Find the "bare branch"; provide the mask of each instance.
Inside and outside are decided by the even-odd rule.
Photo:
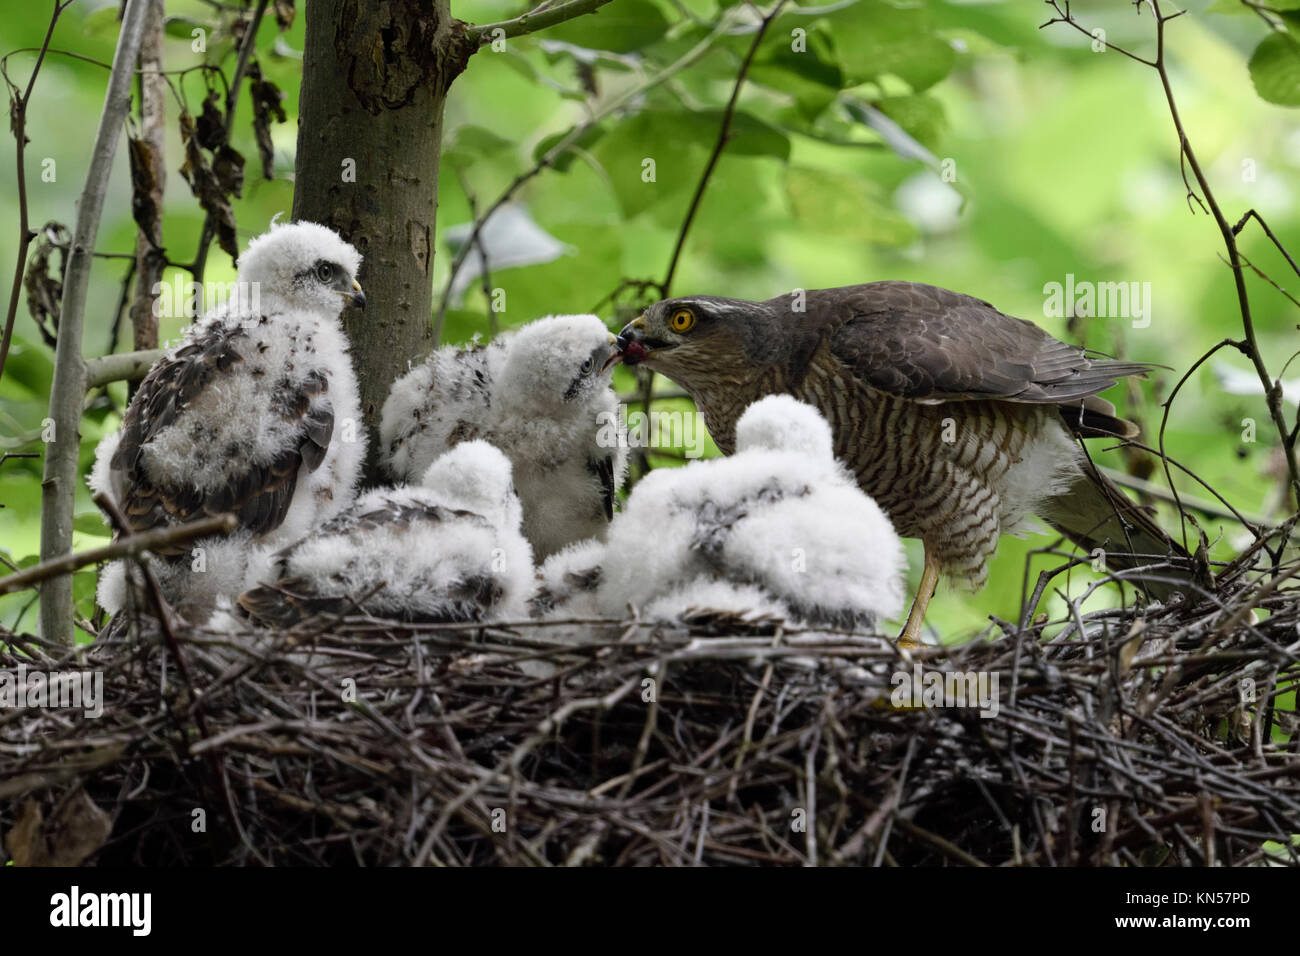
[[[714,169],[729,139],[730,129],[738,99],[752,61],[772,21],[778,16],[785,4],[785,0],[780,0],[763,18],[738,72],[730,98],[724,111],[718,137],[693,196],[679,233],[661,289],[662,297],[667,298],[681,253],[688,233]]]
[[[137,534],[122,538],[107,546],[43,561],[18,573],[0,579],[0,595],[22,590],[53,578],[65,576],[85,566],[110,561],[206,536],[227,534],[237,529],[238,523],[234,515],[225,514],[201,519],[191,523]]]
[[[5,73],[4,80],[11,88],[11,126],[16,142],[16,188],[19,207],[19,241],[11,292],[0,342],[0,374],[2,376],[9,352],[29,246],[34,236],[30,228],[25,173],[26,113],[37,76],[44,61],[58,18],[72,0],[55,0],[49,24],[25,90],[19,95]]]
[[[576,0],[552,6],[547,0],[536,8],[514,19],[488,24],[467,27],[467,35],[471,42],[481,45],[497,38],[497,31],[502,31],[499,36],[507,38],[530,34],[593,12],[611,1],[609,0]]]
[[[1159,76],[1179,143],[1180,160],[1191,173],[1202,194],[1197,197],[1188,184],[1189,201],[1194,196],[1209,212],[1219,229],[1232,271],[1245,338],[1239,347],[1252,361],[1264,390],[1270,415],[1280,439],[1287,465],[1292,496],[1300,503],[1300,468],[1297,464],[1292,430],[1285,419],[1280,392],[1267,368],[1259,344],[1245,280],[1245,264],[1236,244],[1236,236],[1246,216],[1234,227],[1225,217],[1194,152],[1179,112],[1165,61],[1165,24],[1183,14],[1181,10],[1165,15],[1158,0],[1139,0],[1137,7],[1140,14],[1142,6],[1149,6],[1156,20],[1156,55],[1154,60],[1148,61],[1108,44],[1112,48],[1155,70]],[[1067,2],[1062,9],[1061,0],[1045,0],[1057,15],[1042,26],[1064,23],[1088,35],[1093,35],[1075,19]]]
[[[228,139],[233,128],[234,116],[240,90],[256,40],[256,36],[269,0],[258,0],[258,4],[253,13],[239,48],[235,72],[227,88],[226,99],[225,131]],[[189,269],[195,282],[201,284],[206,266],[206,261],[215,232],[215,223],[210,212],[205,219],[198,249],[192,265]]]
[[[166,353],[161,349],[107,355],[85,361],[87,390],[117,381],[137,381],[143,378],[151,368]]]
[[[147,17],[148,4],[140,0],[130,0],[126,7],[90,161],[86,183],[77,205],[77,219],[66,271],[49,411],[55,438],[47,446],[42,489],[41,526],[41,555],[44,562],[63,558],[71,552],[73,508],[78,481],[79,425],[86,388],[86,367],[82,357],[82,332],[94,246],[118,140],[130,106],[130,85]],[[61,575],[42,583],[40,614],[42,633],[51,640],[72,644],[74,623],[71,579]]]

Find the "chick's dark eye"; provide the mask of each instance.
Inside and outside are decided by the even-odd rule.
[[[333,268],[330,263],[322,262],[317,265],[316,270],[316,276],[322,283],[331,281],[333,277]]]
[[[584,362],[581,368],[581,372],[584,374],[588,374],[594,369],[595,365],[594,357],[588,357]]]

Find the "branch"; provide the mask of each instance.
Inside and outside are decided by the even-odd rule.
[[[187,524],[135,534],[99,548],[46,560],[25,570],[0,579],[0,595],[22,590],[47,580],[67,575],[85,566],[137,555],[141,553],[202,537],[229,534],[239,526],[236,517],[230,513],[197,520]]]
[[[55,1],[50,21],[26,88],[20,96],[6,74],[4,79],[11,89],[11,128],[16,140],[16,187],[19,206],[19,241],[14,274],[3,332],[0,336],[0,376],[2,376],[9,350],[29,247],[34,235],[30,228],[25,174],[26,112],[36,79],[46,55],[58,18],[73,0]]]
[[[66,271],[49,411],[54,428],[54,439],[47,447],[42,487],[41,532],[41,556],[44,562],[63,558],[71,552],[73,510],[78,479],[79,424],[86,388],[86,367],[82,357],[83,324],[94,246],[118,141],[130,107],[130,85],[150,5],[144,0],[128,0],[92,151],[86,183],[77,205],[77,219]],[[72,645],[74,632],[72,584],[68,577],[56,577],[42,584],[40,614],[41,631],[47,639]]]
[[[243,81],[259,27],[268,4],[269,0],[259,0],[239,49],[235,72],[227,88],[225,126],[226,137],[228,141],[233,128],[234,112],[237,104],[239,91]],[[193,264],[189,269],[195,282],[201,285],[207,257],[214,234],[213,216],[209,213],[205,218],[199,245]]]
[[[1292,494],[1300,503],[1300,468],[1297,464],[1294,442],[1282,408],[1281,394],[1267,368],[1259,346],[1246,285],[1244,265],[1236,243],[1236,234],[1246,217],[1235,227],[1227,221],[1193,150],[1178,110],[1165,60],[1165,24],[1186,12],[1181,10],[1167,15],[1162,12],[1159,0],[1139,0],[1137,7],[1139,14],[1143,5],[1149,6],[1155,18],[1156,36],[1156,54],[1153,60],[1145,60],[1107,42],[1106,46],[1154,69],[1158,74],[1179,142],[1180,164],[1184,164],[1184,181],[1188,167],[1204,198],[1195,197],[1210,214],[1219,228],[1233,273],[1234,281],[1245,337],[1243,352],[1251,359],[1264,390],[1271,418],[1279,435],[1288,470]],[[1044,26],[1063,22],[1086,35],[1093,35],[1075,19],[1067,4],[1063,11],[1058,0],[1045,0],[1058,14]],[[1196,195],[1188,185],[1189,200]]]
[[[151,368],[166,353],[162,348],[142,351],[107,355],[85,361],[86,387],[90,389],[118,381],[137,381],[143,378]]]
[[[729,134],[740,92],[753,59],[770,24],[779,14],[785,4],[785,0],[779,0],[769,13],[764,16],[737,75],[730,98],[724,112],[717,140],[696,189],[684,220],[660,291],[663,298],[669,297],[669,291],[686,238],[714,169],[729,138]]]
[[[1254,209],[1249,209],[1233,227],[1232,231],[1234,236],[1239,235],[1249,219],[1254,218],[1268,237],[1283,256],[1296,274],[1300,276],[1300,266],[1296,262],[1277,236],[1273,232],[1264,220]]]
[[[158,325],[155,288],[162,278],[166,259],[162,251],[162,213],[166,175],[165,152],[165,109],[167,82],[161,71],[163,64],[164,0],[150,0],[149,22],[142,42],[139,65],[140,125],[138,154],[141,177],[139,182],[133,175],[133,202],[139,210],[152,210],[153,216],[140,215],[135,254],[135,298],[130,310],[133,348],[139,350],[156,349],[158,345]]]
[[[530,34],[595,11],[611,0],[575,0],[555,6],[549,6],[549,0],[545,0],[537,8],[514,19],[478,26],[469,26],[466,32],[471,44],[481,45],[497,38],[492,35],[500,29],[506,38]]]

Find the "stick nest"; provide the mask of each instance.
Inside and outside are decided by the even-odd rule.
[[[103,675],[103,714],[95,720],[67,708],[0,708],[0,843],[15,862],[177,865],[392,864],[712,864],[1059,865],[1296,864],[1300,817],[1300,767],[1293,709],[1300,602],[1276,582],[1228,584],[1217,595],[1162,608],[1080,613],[1077,601],[1059,622],[1000,623],[981,641],[902,654],[881,637],[787,629],[779,621],[702,613],[678,628],[628,619],[603,628],[569,623],[560,634],[605,635],[596,643],[565,643],[553,626],[411,625],[357,618],[306,621],[289,630],[231,633],[142,617],[122,635],[59,658],[37,640],[0,633],[0,666],[93,671]],[[916,670],[983,674],[997,689],[997,716],[981,716],[978,707],[898,707],[888,696]]]

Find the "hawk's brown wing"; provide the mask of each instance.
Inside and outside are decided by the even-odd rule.
[[[878,282],[842,288],[807,292],[806,314],[822,324],[832,352],[862,380],[881,391],[927,403],[987,399],[1029,403],[1074,405],[1114,385],[1119,378],[1149,371],[1149,365],[1094,358],[1079,348],[1063,343],[1028,321],[1005,315],[985,301],[932,286],[905,282]],[[768,302],[795,323],[804,318],[793,313],[789,295]],[[1101,413],[1105,403],[1089,402]]]
[[[113,486],[127,520],[136,531],[189,521],[207,515],[235,513],[242,528],[261,535],[282,524],[292,499],[301,465],[315,470],[324,458],[333,431],[333,413],[328,401],[312,401],[328,389],[327,380],[317,372],[301,383],[281,382],[272,393],[271,410],[297,425],[293,439],[266,464],[247,461],[233,479],[214,490],[203,491],[191,483],[155,482],[147,472],[142,454],[149,442],[169,427],[177,427],[177,416],[218,376],[234,373],[244,360],[235,345],[244,334],[240,329],[214,328],[159,362],[144,379],[125,416],[120,443],[110,463]]]

